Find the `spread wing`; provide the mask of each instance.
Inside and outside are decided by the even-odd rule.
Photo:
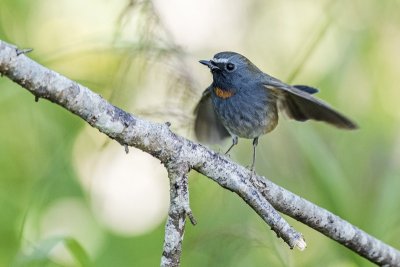
[[[291,118],[300,121],[305,121],[311,119],[319,121],[323,121],[342,129],[354,129],[358,128],[357,125],[348,118],[337,111],[322,101],[311,95],[318,91],[312,87],[304,86],[291,86],[269,76],[266,82],[264,82],[264,86],[278,95],[278,104],[281,110],[282,110]]]
[[[207,88],[203,93],[201,98],[194,111],[196,117],[194,127],[196,137],[200,142],[209,144],[213,144],[218,143],[222,141],[226,138],[230,136],[229,132],[226,129],[218,119],[213,108],[210,93],[210,88]]]

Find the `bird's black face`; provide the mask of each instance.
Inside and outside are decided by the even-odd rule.
[[[258,70],[247,58],[237,53],[231,52],[221,52],[216,54],[213,59],[209,60],[199,60],[200,63],[209,67],[211,72],[213,76],[213,81],[214,85],[224,89],[228,89],[236,91],[241,89],[244,85],[245,80],[251,79]]]

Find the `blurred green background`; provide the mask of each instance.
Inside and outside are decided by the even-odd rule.
[[[209,72],[197,62],[223,50],[232,50],[244,54],[266,72],[285,81],[319,87],[319,96],[359,123],[360,130],[352,132],[341,131],[324,124],[312,122],[300,123],[291,121],[282,116],[277,130],[261,139],[256,166],[257,171],[278,184],[331,211],[392,246],[400,248],[400,104],[399,76],[400,72],[400,0],[317,1],[305,0],[198,1],[58,0],[0,0],[0,39],[34,51],[28,55],[47,67],[87,86],[121,108],[152,120],[172,122],[172,129],[192,139],[192,110],[202,91],[212,81]],[[164,223],[168,205],[168,182],[166,173],[158,161],[134,148],[127,156],[122,147],[102,135],[62,108],[43,100],[36,103],[30,93],[3,77],[0,85],[0,266],[159,266],[163,240]],[[288,249],[241,199],[197,173],[192,173],[190,179],[191,206],[198,221],[197,227],[187,226],[183,247],[182,266],[338,266],[372,266],[372,264],[315,231],[288,218],[289,222],[304,234],[309,247],[303,252]],[[251,141],[241,139],[231,158],[245,166],[251,161]],[[213,149],[226,150],[228,143]]]

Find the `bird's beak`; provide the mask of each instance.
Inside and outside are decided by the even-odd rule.
[[[216,70],[220,70],[220,68],[211,60],[201,60],[198,62],[210,68],[211,71]]]

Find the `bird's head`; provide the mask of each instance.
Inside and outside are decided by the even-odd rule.
[[[215,54],[213,58],[209,60],[199,60],[200,63],[207,66],[210,70],[213,76],[214,84],[225,89],[230,89],[239,90],[243,85],[243,83],[248,83],[257,76],[261,72],[252,62],[242,55],[234,52],[221,52],[216,54]]]

